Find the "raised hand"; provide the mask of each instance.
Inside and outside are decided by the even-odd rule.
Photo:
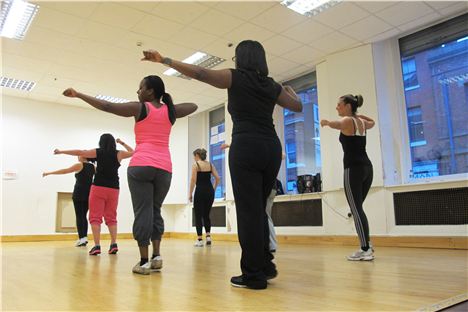
[[[119,138],[117,138],[116,141],[116,143],[120,144],[124,144],[124,142]]]
[[[54,152],[55,155],[60,154],[61,154],[61,151],[59,149],[55,149]]]
[[[72,88],[69,88],[64,91],[63,90],[63,95],[69,97],[73,97],[71,98],[77,97],[77,94],[78,92]]]
[[[323,119],[320,121],[321,127],[328,126],[329,125],[329,121],[325,119]]]
[[[164,58],[162,56],[158,51],[154,50],[144,50],[143,53],[144,57],[140,60],[145,61],[149,61],[153,62],[162,63]]]
[[[220,149],[223,150],[224,150],[230,147],[230,145],[228,144],[223,143],[222,145],[221,143]]]

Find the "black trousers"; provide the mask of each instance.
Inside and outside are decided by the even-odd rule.
[[[210,233],[211,227],[210,213],[214,199],[214,188],[210,185],[208,186],[197,186],[195,190],[194,197],[194,206],[195,220],[197,235],[200,236],[202,235],[202,229],[204,225],[206,233]]]
[[[361,248],[365,249],[369,247],[369,227],[367,218],[363,208],[363,203],[371,186],[373,178],[373,166],[357,166],[344,169],[344,188],[347,200],[353,216],[357,233],[360,240]]]
[[[84,199],[79,199],[73,198],[73,202],[75,211],[76,218],[76,222],[78,233],[79,238],[87,237],[88,227],[87,213],[88,211],[88,199],[82,200]]]
[[[275,181],[281,164],[281,144],[278,138],[265,138],[242,135],[235,135],[232,139],[229,155],[229,165],[237,215],[238,237],[242,249],[241,268],[244,280],[266,280],[265,273],[275,266],[271,261],[273,257],[269,250],[269,233],[268,220],[266,212],[266,203]]]

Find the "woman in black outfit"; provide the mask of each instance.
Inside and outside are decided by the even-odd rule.
[[[281,159],[281,144],[274,128],[272,114],[276,103],[283,107],[298,112],[302,111],[302,103],[291,87],[283,87],[268,76],[268,68],[263,47],[258,41],[246,40],[238,44],[235,51],[236,69],[211,70],[199,66],[183,63],[163,56],[157,51],[144,51],[144,60],[162,63],[185,75],[222,89],[228,89],[228,110],[233,120],[232,140],[229,156],[229,164],[237,214],[238,236],[242,250],[241,265],[242,275],[231,278],[231,285],[238,287],[245,287],[253,289],[266,289],[267,280],[276,277],[277,273],[269,247],[269,234],[267,216],[265,211],[267,199],[280,167]]]
[[[347,200],[352,212],[355,224],[356,230],[360,239],[361,249],[346,258],[351,261],[358,261],[360,260],[369,261],[374,259],[373,249],[369,237],[369,227],[367,218],[363,208],[363,203],[371,186],[373,177],[373,168],[366,152],[366,138],[367,130],[372,128],[376,124],[372,119],[363,115],[357,115],[357,108],[362,106],[363,102],[363,97],[359,95],[354,96],[350,94],[340,97],[336,107],[338,114],[343,119],[336,121],[321,120],[321,127],[328,126],[334,129],[340,130],[340,135],[339,140],[342,145],[344,153],[344,188]]]
[[[203,247],[202,232],[203,226],[205,227],[206,235],[206,244],[211,245],[212,243],[210,231],[211,227],[210,213],[212,205],[214,201],[215,191],[219,183],[220,179],[216,169],[210,162],[206,161],[207,151],[202,148],[198,148],[193,153],[195,163],[192,167],[192,174],[190,186],[189,201],[192,202],[192,197],[193,191],[196,185],[195,193],[193,198],[195,218],[196,227],[198,238],[195,247]],[[214,186],[212,185],[211,178],[212,174],[216,180]]]
[[[76,180],[72,196],[75,211],[78,234],[78,239],[75,244],[76,247],[82,247],[88,244],[87,234],[88,230],[88,223],[86,215],[88,211],[89,201],[88,200],[93,177],[95,173],[95,166],[90,162],[95,162],[95,159],[90,159],[80,156],[78,158],[79,162],[68,168],[48,172],[44,172],[42,176],[67,174],[71,173],[75,173]]]

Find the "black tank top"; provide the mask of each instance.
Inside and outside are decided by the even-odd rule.
[[[82,200],[88,200],[90,189],[95,171],[95,168],[93,164],[85,162],[83,166],[82,170],[75,174],[76,182],[74,188],[73,195],[73,199]]]
[[[201,171],[201,169],[198,163],[196,163],[199,170],[198,172],[197,170],[197,177],[196,186],[197,188],[202,187],[208,187],[212,188],[211,179],[211,171],[212,173],[211,164],[210,165],[210,171]]]
[[[366,152],[366,133],[365,129],[363,135],[359,134],[357,125],[356,121],[353,117],[354,135],[347,136],[340,132],[339,140],[342,145],[344,156],[343,158],[344,168],[347,168],[357,166],[371,166],[372,164]]]
[[[117,156],[118,151],[110,152],[98,148],[96,149],[97,161],[97,166],[93,184],[97,186],[109,187],[110,188],[119,189],[119,182],[118,169],[120,166]]]

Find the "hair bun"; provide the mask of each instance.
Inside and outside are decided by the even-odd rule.
[[[357,104],[357,107],[361,107],[363,104],[363,99],[362,95],[359,94],[354,96],[356,100]]]

